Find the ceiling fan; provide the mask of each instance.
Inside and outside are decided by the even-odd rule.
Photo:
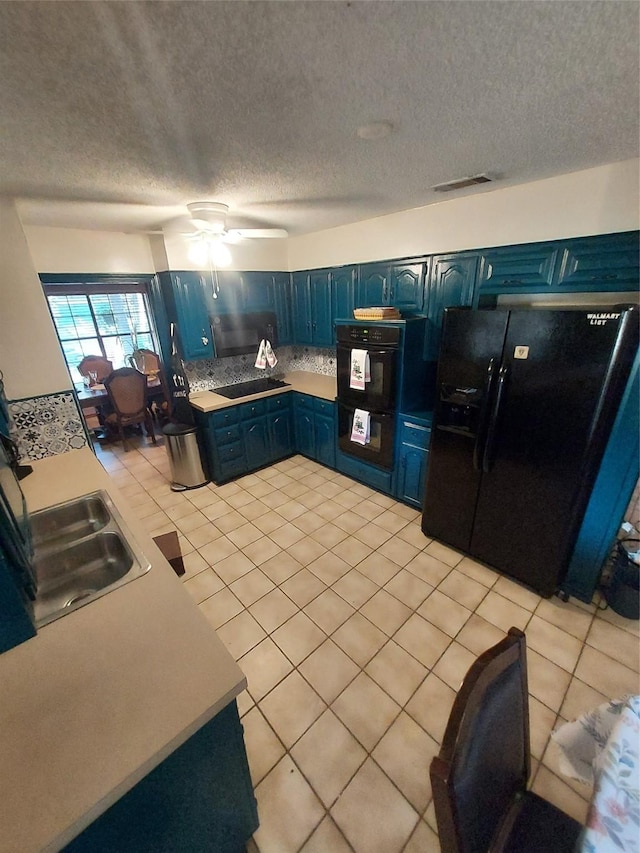
[[[173,223],[181,228],[190,227],[189,231],[179,231],[169,223],[160,233],[165,234],[178,231],[180,236],[190,241],[189,257],[195,262],[203,265],[208,262],[212,263],[216,266],[228,266],[231,262],[231,255],[225,244],[239,243],[245,239],[264,239],[285,238],[289,235],[285,229],[275,228],[227,228],[228,204],[208,201],[196,201],[186,205],[191,219],[180,218]]]

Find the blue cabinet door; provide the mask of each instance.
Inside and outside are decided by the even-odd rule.
[[[311,298],[309,280],[309,274],[306,272],[295,272],[292,277],[293,317],[293,330],[295,343],[300,344],[312,344],[312,321]]]
[[[246,421],[241,424],[245,455],[247,462],[248,469],[251,470],[268,464],[271,460],[267,422],[266,416],[262,416],[253,420]]]
[[[294,342],[294,338],[292,324],[292,301],[291,276],[287,273],[275,273],[273,277],[274,298],[275,310],[277,319],[278,341],[280,346],[290,345]]]
[[[297,452],[301,453],[311,458],[315,458],[315,438],[313,400],[307,395],[295,393],[294,398],[294,419],[295,445]]]
[[[211,294],[211,302],[213,313],[221,314],[242,312],[248,310],[245,306],[243,281],[240,272],[225,270],[209,272],[203,274],[204,281]]]
[[[400,448],[399,465],[397,485],[397,498],[417,507],[421,507],[424,494],[424,490],[428,452],[423,449],[409,445],[402,444]]]
[[[274,283],[272,273],[252,271],[253,272],[241,272],[242,294],[243,303],[245,312],[256,312],[275,311],[275,306]]]
[[[340,319],[353,319],[353,311],[355,307],[355,289],[357,278],[357,266],[351,266],[349,267],[343,267],[332,270],[330,274],[331,280],[332,312],[334,324],[333,325],[333,343],[335,343],[335,320]]]
[[[557,281],[557,290],[600,291],[625,291],[638,289],[640,272],[640,259],[638,233],[634,231],[620,234],[603,235],[572,240],[561,245],[561,255]]]
[[[287,410],[274,414],[268,416],[268,424],[270,451],[271,460],[275,461],[281,459],[293,453],[292,428],[291,413],[288,408]]]
[[[410,264],[400,263],[395,263],[390,267],[389,278],[388,303],[384,303],[397,308],[402,312],[418,312],[422,310],[423,306],[425,277],[428,265],[426,261],[422,263],[414,263]]]
[[[312,331],[311,342],[317,347],[329,347],[333,344],[334,338],[332,319],[332,309],[330,272],[326,270],[310,273],[309,282],[311,305],[311,327]]]
[[[315,459],[319,462],[331,468],[335,468],[335,447],[336,443],[335,426],[335,421],[333,417],[321,415],[316,413],[314,418],[315,438]]]
[[[170,334],[169,319],[160,281],[160,276],[154,275],[149,284],[148,295],[151,312],[160,349],[160,353],[163,361],[168,365],[171,355]]]
[[[178,332],[182,348],[182,355],[185,360],[208,359],[214,356],[207,301],[205,291],[206,282],[204,277],[198,273],[181,273],[171,274]]]
[[[360,266],[357,289],[356,307],[366,307],[383,306],[388,304],[389,280],[389,267],[385,264],[365,264]]]
[[[473,302],[475,280],[478,261],[478,255],[454,255],[434,256],[432,263],[428,289],[427,312],[428,320],[424,356],[426,360],[433,361],[438,359],[444,308],[449,307],[471,306]]]
[[[481,253],[478,280],[479,290],[484,293],[543,292],[550,292],[553,281],[555,267],[559,249],[558,244],[552,243],[537,243],[489,249]]]

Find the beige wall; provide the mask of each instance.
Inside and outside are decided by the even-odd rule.
[[[168,269],[179,270],[197,270],[198,268],[188,257],[189,244],[184,238],[177,236],[163,238],[124,233],[39,226],[25,226],[25,231],[35,266],[39,273],[82,273],[147,274]],[[251,240],[230,247],[233,259],[232,269],[249,270],[284,270],[288,269],[287,240]]]
[[[508,244],[531,242],[637,229],[639,225],[639,160],[634,159],[521,185],[488,191],[337,228],[288,239],[289,270],[321,267]]]
[[[1,317],[0,340],[0,368],[3,373],[7,398],[14,399],[36,396],[72,388],[71,382],[27,241],[14,204],[11,200],[0,199],[0,295]]]
[[[24,229],[35,268],[40,273],[96,273],[149,274],[155,272],[149,240],[147,236],[113,232],[37,226],[25,226]]]

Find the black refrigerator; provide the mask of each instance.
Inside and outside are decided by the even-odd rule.
[[[630,306],[594,310],[490,310],[446,309],[437,379],[437,391],[422,519],[423,532],[526,584],[547,598],[560,588],[638,345],[638,310]]]

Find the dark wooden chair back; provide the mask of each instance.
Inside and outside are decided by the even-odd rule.
[[[89,376],[91,372],[96,374],[96,380],[101,383],[113,370],[113,365],[111,361],[102,356],[89,355],[84,357],[77,367],[79,373],[83,376]]]
[[[430,775],[440,843],[442,853],[486,853],[490,851],[551,851],[572,850],[581,828],[577,822],[551,804],[527,790],[530,768],[530,756],[526,642],[524,632],[512,627],[504,639],[481,655],[470,668],[452,707],[439,755],[431,761]]]
[[[146,375],[133,368],[121,368],[112,372],[104,381],[105,387],[114,410],[115,411],[106,418],[106,422],[117,426],[124,448],[128,449],[124,433],[124,427],[137,424],[144,423],[148,433],[152,438],[154,445],[156,440],[151,417],[147,408],[147,379]]]

